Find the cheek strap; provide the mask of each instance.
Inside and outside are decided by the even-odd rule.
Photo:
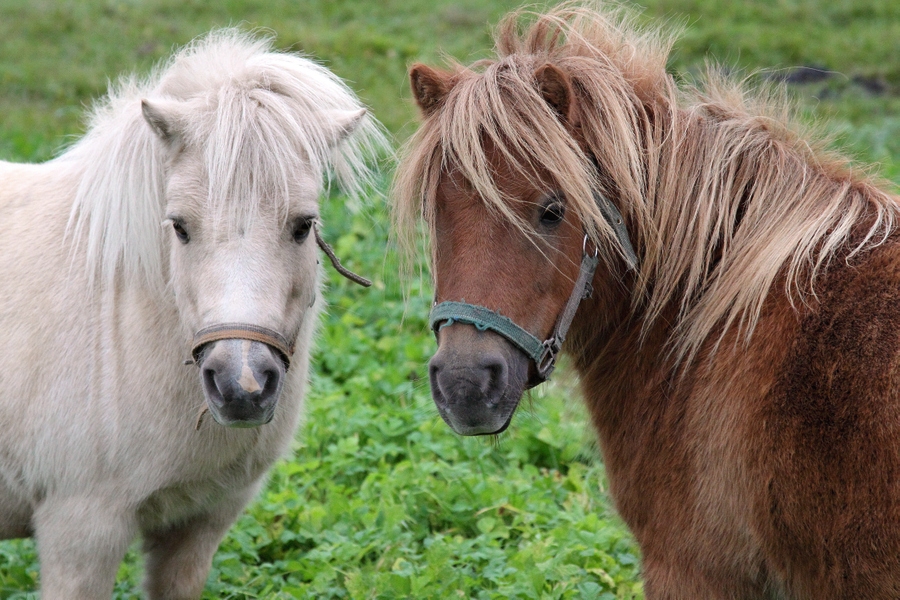
[[[535,364],[537,371],[537,380],[529,381],[529,388],[548,380],[555,367],[556,360],[581,300],[590,296],[592,292],[590,284],[598,264],[597,252],[592,255],[583,253],[579,274],[572,292],[549,337],[543,342],[508,318],[485,307],[462,302],[442,302],[433,308],[430,315],[430,325],[435,334],[442,328],[457,322],[472,324],[479,330],[491,330],[501,335],[527,355]]]
[[[461,302],[443,302],[434,306],[430,315],[430,325],[435,334],[442,328],[457,322],[472,324],[479,330],[491,330],[501,335],[527,355],[535,363],[537,376],[528,382],[529,388],[549,379],[562,346],[579,305],[582,300],[592,295],[591,283],[599,261],[597,249],[590,255],[587,250],[588,239],[585,235],[581,265],[574,287],[549,337],[543,342],[508,318],[485,307]],[[594,199],[601,213],[613,231],[619,243],[619,249],[629,271],[636,268],[638,260],[625,227],[621,214],[613,203],[599,192],[594,192]]]

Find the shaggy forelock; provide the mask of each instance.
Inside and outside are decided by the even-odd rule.
[[[143,274],[151,283],[161,281],[163,248],[160,211],[164,198],[166,152],[141,115],[141,99],[182,102],[194,112],[179,123],[185,145],[202,150],[209,193],[206,208],[221,216],[251,218],[265,198],[288,202],[290,183],[301,173],[333,179],[353,198],[371,187],[373,162],[388,146],[376,120],[366,117],[352,135],[333,146],[334,125],[331,111],[357,111],[363,105],[338,77],[313,61],[296,54],[273,52],[271,38],[255,36],[232,28],[213,32],[185,47],[144,81],[130,76],[111,88],[108,97],[94,108],[86,136],[56,161],[83,170],[69,228],[74,240],[86,236],[89,266],[109,280],[120,267],[128,274]]]
[[[749,338],[760,315],[766,295],[779,280],[793,303],[813,295],[815,275],[839,252],[851,255],[884,240],[894,229],[898,202],[858,169],[852,169],[845,158],[825,151],[821,139],[793,123],[787,101],[778,93],[766,88],[751,91],[744,83],[727,80],[711,67],[703,84],[678,87],[664,69],[674,36],[634,26],[634,17],[619,6],[568,4],[541,15],[515,11],[502,22],[495,35],[497,57],[466,67],[453,63],[452,89],[405,147],[393,188],[395,229],[406,252],[413,251],[421,215],[433,230],[435,189],[442,170],[456,167],[483,201],[522,227],[492,175],[484,140],[488,140],[535,183],[535,164],[548,172],[585,228],[611,259],[619,246],[589,194],[593,188],[615,200],[627,222],[640,258],[631,306],[646,332],[668,318],[673,357],[687,365],[716,330],[720,338],[734,324]],[[534,71],[548,62],[571,77],[584,142],[598,165],[594,167],[538,92]]]
[[[609,262],[620,246],[593,200],[592,189],[607,194],[606,183],[544,99],[535,80],[535,70],[549,62],[573,76],[582,101],[597,105],[596,115],[581,115],[603,132],[596,143],[605,145],[610,164],[600,164],[612,176],[624,165],[629,177],[640,180],[641,150],[635,143],[639,116],[634,114],[635,87],[646,87],[653,66],[664,66],[667,40],[655,35],[639,35],[634,40],[617,33],[630,22],[626,13],[615,11],[602,15],[581,7],[565,6],[544,16],[520,11],[505,17],[495,36],[497,59],[480,61],[469,67],[453,63],[453,86],[441,106],[409,141],[394,183],[395,219],[402,244],[409,249],[415,245],[412,240],[423,205],[427,223],[432,223],[434,203],[426,200],[433,198],[442,169],[453,165],[486,203],[528,233],[528,227],[511,211],[509,199],[493,178],[485,142],[505,156],[519,175],[537,187],[551,185],[565,195],[570,209],[576,213]],[[636,65],[637,42],[644,42],[647,64]],[[541,182],[537,176],[539,169],[548,174],[552,182]],[[536,17],[529,28],[520,27],[527,17]]]

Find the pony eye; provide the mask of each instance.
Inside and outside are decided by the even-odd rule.
[[[306,240],[310,232],[315,221],[314,217],[301,217],[294,222],[292,234],[293,240],[295,243],[300,244]]]
[[[565,204],[559,198],[554,198],[541,208],[540,223],[545,226],[550,227],[556,226],[563,221],[565,213]]]
[[[190,241],[190,237],[184,226],[183,221],[179,219],[173,219],[172,222],[173,229],[176,235],[180,242],[186,244]]]

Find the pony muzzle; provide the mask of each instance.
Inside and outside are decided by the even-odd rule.
[[[527,379],[529,363],[527,357],[502,337],[491,331],[481,330],[467,324],[442,329],[439,349],[429,362],[429,375],[433,399],[441,417],[459,435],[491,435],[500,433],[507,428],[517,408]]]
[[[273,418],[293,349],[284,337],[276,332],[261,327],[236,324],[224,324],[203,329],[195,336],[192,351],[193,362],[199,367],[203,389],[209,411],[219,424],[232,427],[255,427],[269,422]]]

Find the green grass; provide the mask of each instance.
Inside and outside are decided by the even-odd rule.
[[[387,210],[378,200],[358,211],[347,211],[337,196],[324,202],[326,234],[350,267],[375,278],[374,288],[362,291],[330,272],[329,308],[318,343],[306,422],[298,434],[291,458],[278,463],[263,494],[238,521],[216,555],[205,598],[626,598],[640,594],[637,548],[609,505],[602,468],[571,377],[566,375],[535,393],[498,441],[457,437],[439,419],[428,392],[425,364],[435,346],[425,322],[431,296],[426,284],[414,280],[408,302],[403,301],[395,254],[387,251]],[[407,89],[406,67],[416,59],[437,64],[443,51],[467,62],[488,55],[490,25],[515,3],[504,0],[415,0],[300,2],[283,0],[58,2],[50,0],[0,0],[0,159],[44,160],[80,132],[83,107],[104,92],[108,78],[133,70],[144,72],[173,48],[214,27],[236,24],[272,30],[278,47],[306,51],[346,78],[399,141],[415,128],[416,115]],[[808,119],[826,119],[828,129],[861,160],[880,162],[883,174],[900,182],[900,4],[892,0],[781,1],[653,0],[642,18],[680,23],[685,30],[670,64],[672,71],[697,72],[708,56],[745,71],[784,74],[798,66],[821,66],[836,73],[824,82],[791,87]],[[31,541],[0,542],[0,598],[31,598],[38,584],[37,561]],[[116,598],[138,595],[141,558],[132,550],[120,571]],[[873,82],[884,86],[883,94],[869,91]]]

